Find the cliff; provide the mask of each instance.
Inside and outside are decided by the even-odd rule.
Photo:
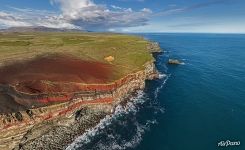
[[[121,79],[106,85],[86,85],[91,91],[75,93],[72,98],[63,103],[34,109],[29,109],[25,111],[20,111],[15,113],[3,114],[0,117],[1,122],[0,127],[1,134],[0,137],[0,145],[1,149],[36,149],[41,148],[45,149],[59,149],[55,147],[55,143],[64,149],[75,138],[81,134],[88,128],[96,124],[104,116],[111,113],[116,105],[124,100],[130,94],[136,90],[143,89],[145,85],[145,80],[156,78],[158,75],[153,62],[147,62],[145,65],[145,69],[128,75]],[[61,135],[65,132],[71,136],[67,136]],[[94,89],[99,89],[101,90],[94,91]],[[51,136],[50,138],[46,138],[46,136]],[[48,101],[52,101],[51,97]],[[64,130],[64,132],[59,131],[60,130]],[[60,145],[61,142],[64,145]],[[50,145],[54,146],[51,148]]]
[[[75,51],[63,53],[65,42],[61,47],[55,48],[55,53],[46,55],[47,52],[40,45],[36,45],[41,50],[41,57],[31,51],[23,54],[23,52],[9,55],[6,51],[0,51],[1,56],[5,56],[4,61],[0,61],[1,66],[0,69],[0,127],[0,149],[25,149],[29,150],[36,149],[64,149],[77,137],[82,134],[88,129],[94,126],[103,118],[107,115],[113,113],[115,107],[120,103],[126,101],[128,96],[136,91],[145,87],[145,80],[150,80],[158,77],[158,73],[154,64],[154,59],[151,53],[159,52],[160,50],[158,43],[152,43],[136,37],[130,37],[122,35],[90,35],[75,35],[72,34],[68,44],[72,44],[71,50]],[[21,47],[31,49],[44,37],[46,38],[48,33],[35,37],[30,39],[37,42],[27,46],[22,43]],[[49,35],[52,39],[59,40],[62,36],[66,37],[71,35],[70,33],[59,33],[59,37],[56,35]],[[14,44],[5,41],[0,41],[0,47],[13,49],[10,44]],[[91,37],[96,39],[99,36],[102,43],[97,42],[85,47],[83,46],[91,41]],[[113,62],[104,62],[105,56],[115,56]],[[82,53],[87,57],[82,56],[74,57],[74,55]],[[107,48],[102,54],[97,50]],[[31,42],[28,36],[26,43]],[[8,39],[14,35],[7,35]],[[118,45],[119,39],[121,44]],[[135,51],[130,50],[135,48]],[[10,61],[15,60],[15,63]],[[46,42],[44,46],[48,45]],[[76,45],[77,41],[79,45]],[[53,48],[52,46],[47,48]]]

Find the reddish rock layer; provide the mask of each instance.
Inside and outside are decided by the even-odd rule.
[[[45,90],[41,89],[39,89],[40,93],[26,93],[22,91],[19,90],[18,85],[17,87],[7,86],[2,86],[2,95],[0,91],[1,104],[5,107],[0,107],[0,114],[3,113],[12,113],[20,111],[24,111],[24,110],[37,108],[51,105],[70,101],[75,98],[80,97],[86,97],[92,95],[110,94],[116,90],[118,88],[124,85],[133,80],[136,80],[142,76],[144,76],[144,72],[141,71],[137,73],[130,74],[124,77],[109,84],[86,84],[72,83],[66,84],[58,83],[54,83],[54,85]],[[50,91],[46,93],[45,92],[47,91]],[[0,87],[1,89],[1,84]]]
[[[50,55],[52,56],[41,57],[31,60],[4,66],[5,67],[0,68],[0,113],[9,113],[27,110],[27,109],[41,107],[50,105],[58,103],[66,102],[70,100],[75,96],[75,92],[87,91],[91,91],[97,87],[90,88],[86,85],[95,84],[101,84],[109,82],[112,75],[113,66],[109,64],[98,62],[84,61],[71,56],[57,55]],[[106,89],[102,87],[101,90]],[[99,91],[101,89],[95,89]]]
[[[37,118],[41,120],[49,120],[53,118],[62,116],[67,114],[80,107],[82,106],[80,105],[86,105],[91,104],[89,105],[96,104],[109,104],[113,102],[113,98],[111,97],[107,97],[105,98],[101,98],[95,99],[91,101],[79,101],[70,105],[66,108],[65,108],[58,110],[53,111],[49,113],[45,113],[40,115],[35,116],[37,120]],[[2,131],[14,126],[23,126],[32,124],[32,120],[23,120],[20,122],[13,122],[7,123],[2,127],[0,127],[0,131]]]

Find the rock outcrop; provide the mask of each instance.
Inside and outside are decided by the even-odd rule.
[[[150,42],[147,47],[148,50],[153,53],[158,53],[162,52],[160,46],[158,42]]]
[[[184,63],[176,59],[169,59],[168,61],[168,65],[169,64],[179,65],[184,64]]]

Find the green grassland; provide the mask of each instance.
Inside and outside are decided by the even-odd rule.
[[[141,37],[134,36],[121,34],[99,33],[63,33],[59,32],[55,33],[45,32],[34,32],[32,33],[0,33],[0,65],[11,62],[24,60],[34,58],[39,56],[60,53],[67,53],[88,61],[96,61],[108,63],[104,58],[108,56],[112,56],[116,59],[111,63],[116,66],[116,70],[113,78],[117,78],[129,73],[140,70],[147,61],[153,60],[153,57],[147,48],[150,43],[146,40]]]

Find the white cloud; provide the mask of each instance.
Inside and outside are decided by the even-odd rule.
[[[95,6],[97,6],[90,0],[51,0],[51,2],[53,5],[56,4],[60,5],[60,7],[64,16],[70,17],[73,18],[78,17],[79,13],[80,12],[85,9],[90,7],[91,8]],[[84,13],[83,15],[85,15]]]
[[[15,16],[12,15],[4,12],[0,12],[0,23],[3,24],[1,25],[6,27],[11,26],[13,27],[18,26],[30,26],[30,24],[24,21],[22,21],[22,19],[18,16],[17,15]]]
[[[109,8],[104,5],[95,4],[92,0],[51,0],[51,5],[58,5],[60,9],[60,13],[43,10],[21,9],[13,7],[11,12],[0,12],[0,26],[10,27],[13,26],[43,26],[55,28],[77,28],[89,30],[108,30],[112,28],[131,27],[147,25],[148,18],[152,12],[150,9],[144,8],[139,11],[135,11],[130,8],[122,8],[118,6],[113,6],[113,5]]]
[[[22,26],[20,27],[27,26],[44,26],[54,28],[75,28],[77,27],[73,25],[65,20],[64,19],[62,16],[55,14],[57,13],[47,11],[45,10],[38,10],[26,9],[22,9],[11,7],[14,11],[8,12],[0,12],[0,26],[5,27],[15,27]]]
[[[118,6],[112,5],[110,6],[114,9],[116,9],[123,10],[124,8]]]
[[[148,21],[148,17],[150,13],[151,13],[149,9],[144,9],[141,11],[134,11],[130,8],[123,8],[116,6],[112,5],[111,7],[115,9],[114,10],[110,10],[107,6],[95,4],[90,0],[52,0],[52,3],[60,5],[64,19],[73,24],[76,26],[83,27],[87,29],[89,29],[96,30],[96,29],[100,30],[119,27],[124,27],[139,26],[146,25]]]

